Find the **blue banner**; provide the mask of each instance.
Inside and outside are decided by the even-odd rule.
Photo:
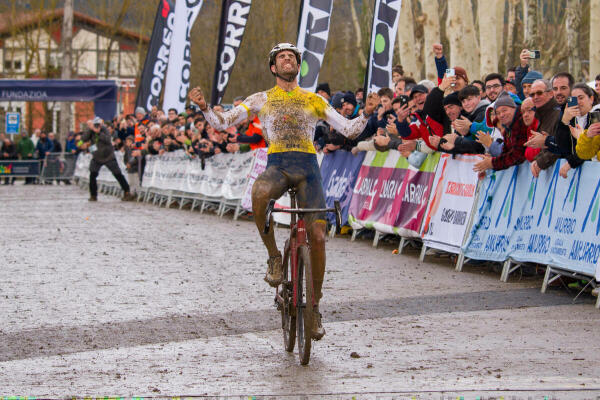
[[[547,264],[593,276],[600,254],[600,221],[599,214],[600,192],[600,163],[586,162],[579,168],[569,171],[567,179],[560,178],[559,169],[566,160],[559,160],[552,168],[542,171],[538,179],[533,177],[527,163],[488,175],[481,186],[475,222],[465,249],[465,255],[470,258],[503,261],[509,257],[515,261],[532,262]]]
[[[342,209],[342,225],[348,224],[348,212],[352,195],[353,188],[366,153],[362,151],[355,156],[351,153],[343,150],[338,150],[324,156],[321,166],[321,173],[323,186],[327,207],[333,207],[336,200],[339,201]],[[329,213],[327,217],[330,223],[335,224],[335,216]]]

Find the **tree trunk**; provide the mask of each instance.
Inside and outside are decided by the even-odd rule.
[[[537,25],[537,0],[523,0],[523,12],[524,10],[523,20],[525,25],[524,34],[524,44],[525,48],[530,49],[536,49],[537,39],[538,34]]]
[[[512,48],[514,45],[514,34],[516,18],[516,8],[517,0],[508,0],[508,22],[504,55],[505,57],[505,70],[507,70],[513,66],[512,54],[513,54]]]
[[[420,76],[420,71],[417,67],[417,63],[415,51],[414,16],[412,10],[412,2],[409,0],[404,0],[402,3],[398,25],[397,37],[401,63],[406,75],[415,77]]]
[[[581,9],[582,5],[580,0],[567,0],[567,4],[565,24],[567,38],[569,71],[578,82],[582,78],[582,74],[580,53],[579,46],[579,35],[581,16]],[[598,52],[597,48],[593,51]]]
[[[478,74],[479,70],[479,50],[476,42],[474,25],[472,8],[470,0],[455,0],[448,3],[447,34],[450,45],[450,65],[455,66],[460,66],[466,69],[467,74]],[[469,79],[473,79],[472,75]]]
[[[73,0],[65,0],[63,22],[61,39],[62,55],[62,64],[61,79],[66,80],[71,79],[72,75],[72,43],[73,21]],[[60,125],[57,139],[60,143],[66,138],[71,127],[71,122],[72,118],[71,113],[71,103],[67,102],[61,102],[60,113]]]
[[[433,0],[425,0],[421,2],[423,14],[424,38],[423,59],[424,58],[426,80],[427,79],[437,83],[437,70],[435,65],[433,52],[432,49],[433,44],[440,43],[440,19],[438,9],[438,2]]]
[[[478,7],[479,31],[479,40],[481,51],[479,76],[481,77],[493,72],[497,72],[498,68],[498,62],[497,33],[496,33],[498,22],[496,19],[496,11],[494,7],[495,0],[478,0]]]
[[[355,33],[356,33],[356,46],[361,65],[366,67],[367,61],[365,56],[362,50],[362,38],[360,22],[357,16],[355,8],[354,0],[350,0],[351,15]]]
[[[505,12],[506,0],[502,0],[495,3],[496,7],[495,12],[496,10],[496,19],[498,23],[496,31],[496,42],[498,55],[499,65],[502,58],[504,47],[504,38],[505,40],[504,29]]]
[[[590,30],[589,51],[590,57],[589,74],[590,80],[595,78],[596,75],[600,74],[600,0],[590,0]]]

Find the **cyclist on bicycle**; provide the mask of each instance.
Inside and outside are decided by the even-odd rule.
[[[301,57],[299,50],[292,44],[280,43],[269,52],[269,65],[271,73],[276,77],[276,86],[271,89],[251,95],[240,104],[227,112],[214,111],[207,105],[200,87],[193,88],[189,95],[190,100],[198,105],[210,125],[217,130],[223,130],[242,121],[255,112],[261,120],[265,139],[269,143],[267,168],[256,180],[252,189],[252,204],[255,221],[269,255],[267,272],[264,280],[276,288],[283,280],[282,258],[275,241],[273,229],[263,235],[266,209],[270,199],[279,199],[291,186],[296,188],[298,206],[304,208],[326,208],[320,172],[313,143],[315,127],[321,118],[346,137],[356,137],[362,132],[379,102],[379,97],[374,93],[368,95],[363,115],[350,121],[334,110],[323,97],[298,87],[297,78]],[[324,213],[306,215],[305,219],[311,252],[311,261],[316,305],[314,316],[312,338],[318,340],[325,334],[318,307],[321,296],[325,267],[325,246],[326,222]]]

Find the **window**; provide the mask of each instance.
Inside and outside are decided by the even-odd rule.
[[[13,61],[7,59],[4,63],[4,69],[7,71],[21,71],[23,67],[22,62],[21,60],[17,60]]]
[[[109,69],[108,76],[117,76],[119,68],[118,67],[119,54],[118,51],[111,51],[110,56]],[[98,76],[102,77],[106,75],[106,60],[108,53],[107,51],[98,51]]]

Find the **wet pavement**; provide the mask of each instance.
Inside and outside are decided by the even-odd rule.
[[[309,366],[299,366],[297,355],[284,352],[279,317],[273,305],[273,291],[263,281],[266,256],[253,222],[187,211],[126,202],[101,194],[98,203],[87,203],[87,192],[74,186],[0,186],[0,233],[3,257],[0,272],[0,396],[73,397],[121,396],[126,397],[217,396],[272,398],[347,398],[468,398],[500,396],[507,398],[597,398],[600,394],[600,354],[596,349],[600,334],[600,312],[593,307],[594,299],[585,295],[572,304],[573,295],[559,288],[540,294],[541,277],[526,278],[512,277],[506,284],[488,267],[466,266],[462,273],[455,272],[447,258],[428,257],[422,264],[415,249],[395,256],[390,245],[374,249],[369,241],[350,242],[347,236],[328,240],[326,278],[321,309],[327,334],[320,342],[314,342]],[[279,244],[284,240],[286,229],[278,229]]]

